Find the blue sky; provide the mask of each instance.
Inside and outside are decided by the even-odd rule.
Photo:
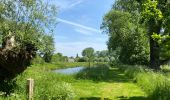
[[[77,52],[80,56],[83,49],[88,47],[92,47],[96,50],[103,50],[107,49],[106,43],[107,39],[108,39],[106,34],[102,34],[100,28],[104,14],[108,12],[114,2],[114,0],[53,0],[54,4],[58,7],[58,24],[54,32],[55,32],[55,44],[56,52],[60,52],[64,55],[69,56],[76,56]]]

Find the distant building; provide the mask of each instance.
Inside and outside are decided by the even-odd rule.
[[[75,62],[75,61],[74,57],[69,57],[68,60],[68,62]]]

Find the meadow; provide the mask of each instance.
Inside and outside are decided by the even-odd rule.
[[[168,66],[164,66],[160,72],[154,72],[147,68],[143,66],[118,65],[112,66],[108,64],[96,64],[92,67],[88,67],[76,74],[67,75],[51,72],[51,69],[58,68],[64,68],[60,66],[63,64],[58,64],[55,68],[53,64],[44,64],[42,65],[33,65],[28,68],[25,72],[17,76],[14,82],[9,83],[8,86],[15,86],[11,92],[13,94],[6,96],[0,96],[0,99],[5,100],[26,100],[26,93],[25,89],[26,85],[26,81],[28,78],[32,78],[35,80],[34,95],[34,100],[167,100],[170,96],[170,84],[168,80],[169,75],[169,71],[170,71]],[[67,63],[65,68],[71,67],[74,65],[81,66],[85,63],[71,63]]]

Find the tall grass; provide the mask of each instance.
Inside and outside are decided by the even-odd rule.
[[[17,76],[15,79],[17,86],[13,92],[12,90],[12,94],[6,97],[2,96],[0,96],[0,100],[26,100],[27,97],[26,92],[26,80],[29,78],[33,78],[35,83],[34,92],[34,99],[37,100],[73,100],[73,99],[75,96],[74,90],[69,82],[74,81],[74,80],[73,76],[69,76],[57,74],[55,73],[49,72],[45,70],[44,70],[38,66],[33,66],[29,68],[28,68],[25,72]]]
[[[126,75],[134,79],[134,80],[146,93],[151,100],[169,100],[170,96],[170,81],[167,76],[163,75],[165,74],[161,72],[163,71],[157,72],[155,72],[145,67],[139,66],[126,66],[126,68],[124,70]]]

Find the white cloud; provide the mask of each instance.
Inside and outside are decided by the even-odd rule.
[[[81,24],[70,21],[59,18],[58,17],[58,21],[68,24],[81,28],[89,31],[97,33],[101,33],[101,31],[97,29],[83,25],[81,25]]]

